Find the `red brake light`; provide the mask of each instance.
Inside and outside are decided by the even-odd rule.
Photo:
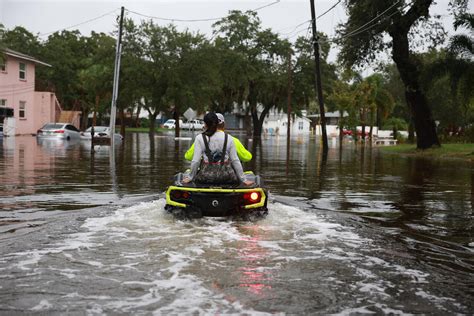
[[[246,204],[253,204],[259,202],[261,199],[261,193],[257,191],[252,191],[254,192],[248,192],[243,195],[243,197],[246,202]]]
[[[252,192],[250,195],[250,200],[253,201],[257,201],[259,198],[259,194],[256,192]]]
[[[64,130],[55,130],[54,133],[64,133]]]
[[[170,195],[175,200],[185,199],[189,199],[191,195],[189,192],[180,190],[173,190]]]

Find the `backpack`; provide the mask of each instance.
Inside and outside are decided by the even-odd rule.
[[[204,141],[205,147],[205,153],[208,159],[209,163],[202,162],[200,169],[195,179],[195,183],[206,184],[238,184],[239,182],[234,170],[230,164],[225,162],[225,156],[226,152],[228,135],[225,133],[224,144],[223,149],[212,152],[211,151],[205,134],[203,132],[202,136]]]

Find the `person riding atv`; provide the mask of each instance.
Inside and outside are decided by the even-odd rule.
[[[259,176],[255,175],[251,172],[244,172],[236,151],[234,140],[221,130],[217,131],[218,119],[216,113],[208,113],[204,118],[206,131],[197,136],[194,143],[194,151],[190,170],[184,173],[178,173],[175,177],[173,185],[169,186],[166,192],[166,210],[178,217],[192,218],[206,216],[255,216],[259,217],[267,214],[267,193]]]
[[[252,153],[247,150],[243,145],[238,138],[234,137],[229,134],[232,138],[234,142],[237,153],[238,156],[241,162],[249,162],[253,158]],[[220,131],[224,131],[225,129],[225,120],[224,116],[220,113],[216,113],[217,118],[218,116],[218,121],[217,130]],[[187,151],[184,156],[186,160],[191,161],[192,161],[194,153],[194,142],[192,145]]]
[[[194,152],[190,172],[184,175],[182,183],[188,183],[194,180],[196,183],[207,184],[229,184],[242,182],[246,185],[250,185],[254,182],[245,178],[241,163],[237,155],[233,138],[228,136],[224,131],[218,130],[219,120],[215,113],[209,112],[204,116],[205,128],[205,132],[197,136],[194,143]]]

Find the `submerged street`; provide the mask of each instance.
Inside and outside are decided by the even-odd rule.
[[[268,217],[253,221],[209,218],[181,221],[164,212],[164,193],[174,174],[189,167],[183,158],[195,135],[182,133],[182,140],[174,141],[174,131],[150,137],[146,134],[127,134],[125,142],[117,146],[112,166],[108,146],[97,147],[92,156],[89,141],[38,141],[34,136],[6,137],[0,140],[0,314],[43,312],[47,314],[237,314],[241,315],[290,314],[420,314],[442,315],[458,313],[468,314],[473,312],[474,242],[473,238],[474,174],[472,163],[460,160],[438,160],[385,154],[378,150],[345,144],[341,152],[337,146],[331,146],[327,159],[321,155],[319,143],[314,137],[292,138],[289,154],[285,138],[269,137],[258,146],[244,136],[235,134],[254,155],[254,159],[243,167],[260,174],[270,194]]]

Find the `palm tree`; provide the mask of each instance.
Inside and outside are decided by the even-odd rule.
[[[456,31],[460,27],[465,27],[470,31],[470,35],[465,34],[461,34],[455,35],[451,38],[450,43],[450,51],[457,55],[462,57],[466,56],[468,58],[474,56],[474,36],[473,38],[474,30],[474,14],[470,13],[464,13],[459,15],[455,18],[454,27]]]

